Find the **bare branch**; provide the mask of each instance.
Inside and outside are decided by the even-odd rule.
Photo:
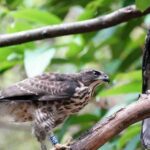
[[[106,119],[98,123],[84,135],[80,137],[81,138],[72,144],[71,145],[71,149],[74,150],[95,150],[97,149],[107,142],[113,137],[118,134],[130,125],[146,118],[150,117],[150,94],[147,95],[145,93],[138,101],[120,110],[113,115]]]
[[[142,65],[142,92],[145,93],[149,88],[150,90],[150,31],[149,29],[145,43],[145,47],[143,52]],[[148,119],[143,120],[142,124],[141,135],[141,141],[144,147],[148,149],[150,148],[150,118],[146,118]]]
[[[109,14],[92,19],[84,21],[69,23],[57,25],[43,27],[41,28],[31,30],[19,32],[18,33],[6,34],[0,36],[0,46],[2,47],[6,46],[19,44],[28,42],[33,41],[49,38],[56,37],[60,36],[73,34],[82,33],[88,32],[95,31],[113,26],[130,20],[131,19],[132,19],[143,16],[149,13],[150,13],[150,8],[149,8],[144,12],[143,13],[136,9],[135,5],[131,5],[131,6],[126,7],[118,10]]]

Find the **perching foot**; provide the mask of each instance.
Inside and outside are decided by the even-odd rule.
[[[60,143],[57,144],[53,147],[55,147],[55,150],[70,150],[70,146],[68,146],[64,144],[58,144]]]

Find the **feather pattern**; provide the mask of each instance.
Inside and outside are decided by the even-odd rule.
[[[36,100],[43,101],[49,101],[66,99],[69,100],[73,95],[75,91],[76,87],[80,86],[79,85],[79,83],[75,80],[70,80],[70,78],[66,78],[66,75],[64,78],[59,76],[59,74],[57,78],[57,74],[51,74],[53,75],[49,77],[44,74],[43,76],[39,76],[32,78],[27,79],[17,83],[5,89],[0,92],[0,100],[3,101],[3,100],[6,101],[9,99],[14,100],[19,100],[23,101],[23,100],[27,101],[28,100],[32,101]]]
[[[104,82],[108,82],[109,80],[108,76],[105,73],[94,70],[87,70],[79,73],[69,74],[48,73],[21,81],[7,88],[0,91],[0,111],[4,112],[0,114],[2,114],[11,116],[15,119],[13,120],[19,122],[33,121],[33,130],[37,140],[41,143],[41,147],[43,147],[43,142],[48,134],[52,134],[52,129],[61,123],[70,115],[76,113],[84,107],[91,99],[95,87],[99,85]]]

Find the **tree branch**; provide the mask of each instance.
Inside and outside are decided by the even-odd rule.
[[[145,47],[143,52],[142,65],[142,92],[145,93],[149,88],[150,90],[150,31],[149,29],[147,36],[145,44]],[[145,148],[150,149],[150,118],[145,118],[147,119],[143,120],[142,124],[141,135],[141,141],[142,143]]]
[[[149,13],[150,13],[150,8],[149,8],[144,12],[143,13],[136,9],[135,5],[130,5],[132,6],[125,7],[106,15],[102,16],[92,19],[84,21],[69,23],[57,25],[49,26],[44,27],[36,29],[24,31],[16,33],[9,34],[5,34],[0,36],[0,45],[1,47],[19,44],[28,42],[33,41],[49,38],[61,36],[66,35],[81,33],[89,32],[98,30],[106,28],[128,21],[128,20],[143,16]]]
[[[118,134],[130,125],[146,118],[150,117],[150,94],[142,94],[138,101],[120,110],[113,115],[100,122],[99,122],[93,127],[84,135],[80,137],[77,141],[72,144],[71,145],[71,149],[74,150],[95,150],[97,149],[107,142],[113,137]]]

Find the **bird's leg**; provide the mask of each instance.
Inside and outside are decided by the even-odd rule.
[[[36,130],[38,129],[34,127],[34,133],[37,139],[41,146],[41,150],[47,150],[47,148],[45,144],[45,140],[46,136],[45,132],[38,130]]]
[[[47,150],[47,148],[44,142],[46,137],[46,135],[45,131],[37,126],[34,126],[34,131],[33,129],[36,139],[37,137],[37,141],[40,143],[41,147],[41,150]]]
[[[40,142],[41,146],[41,150],[47,150],[46,146],[44,142],[46,138],[47,134],[48,136],[49,131],[51,131],[53,127],[53,120],[52,115],[51,113],[46,111],[47,110],[43,111],[43,109],[37,109],[35,113],[34,128],[34,133],[38,141]]]
[[[42,142],[44,141],[40,142],[41,146],[41,150],[47,150],[47,148],[44,142]]]
[[[70,148],[67,143],[66,145],[64,144],[60,144],[57,139],[55,135],[51,133],[49,136],[49,139],[54,146],[55,148],[55,150],[69,150]]]

